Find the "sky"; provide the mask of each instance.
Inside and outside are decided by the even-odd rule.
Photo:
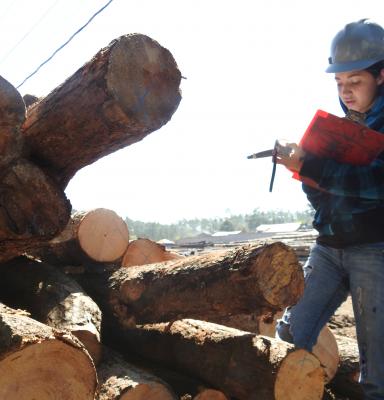
[[[2,29],[0,40],[0,75],[17,88],[21,95],[29,93],[43,98],[73,74],[102,48],[121,35],[139,33],[149,36],[171,52],[183,76],[181,84],[182,100],[177,110],[168,123],[139,142],[113,153],[78,171],[65,190],[74,209],[85,211],[100,207],[112,209],[122,217],[148,222],[173,223],[184,219],[203,218],[222,218],[238,214],[249,214],[256,210],[305,210],[309,205],[300,185],[283,166],[278,166],[273,191],[268,192],[272,168],[271,159],[249,160],[246,155],[273,147],[275,140],[299,141],[317,109],[321,109],[340,116],[342,112],[338,101],[334,76],[324,72],[328,62],[330,44],[335,34],[349,22],[368,17],[384,26],[384,10],[381,0],[298,1],[292,0],[114,0],[44,66],[26,82],[19,86],[41,63],[47,59],[99,10],[108,0],[0,0],[0,22]]]

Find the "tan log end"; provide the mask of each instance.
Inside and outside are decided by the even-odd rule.
[[[320,333],[317,341],[313,349],[313,354],[317,356],[325,372],[325,382],[327,383],[331,381],[335,375],[337,371],[340,359],[338,347],[336,339],[334,335],[328,326],[324,326]],[[265,336],[271,337],[275,337],[276,322],[282,316],[283,312],[277,312],[274,317],[267,320],[261,318],[258,322],[258,333]]]
[[[202,389],[194,398],[193,396],[193,400],[228,400],[228,397],[222,392],[217,390],[211,389]]]
[[[319,335],[317,342],[312,351],[315,356],[317,356],[320,362],[324,369],[325,375],[325,383],[330,382],[336,374],[339,364],[340,359],[338,347],[336,339],[332,331],[327,327],[329,326],[324,326]]]
[[[37,343],[28,345],[17,351],[11,353],[0,361],[0,398],[10,400],[29,400],[34,399],[43,400],[62,399],[81,400],[94,399],[94,395],[97,384],[96,376],[94,368],[87,353],[61,340],[52,339]]]
[[[99,208],[86,213],[82,219],[78,228],[78,239],[81,249],[92,259],[99,262],[112,262],[122,257],[126,250],[129,242],[129,234],[127,225],[121,217],[117,215],[114,211],[102,208]]]
[[[180,258],[184,257],[176,253],[166,250],[164,246],[157,243],[148,239],[142,238],[133,241],[129,244],[122,260],[122,267],[130,267],[136,265],[142,265],[171,260]]]
[[[74,336],[78,338],[88,352],[94,363],[96,366],[100,363],[102,356],[102,346],[99,339],[99,335],[94,333],[89,330],[76,330],[71,332]]]
[[[274,389],[275,395],[275,400],[322,400],[324,389],[324,371],[320,364],[320,361],[312,354],[302,349],[300,349],[288,354],[282,362],[278,370]]]
[[[270,304],[281,308],[295,304],[302,295],[304,290],[304,279],[302,269],[294,250],[281,242],[277,242],[265,247],[260,253],[255,262],[254,268],[257,272],[258,280],[263,292],[263,296]]]
[[[127,116],[132,117],[140,124],[153,125],[157,129],[167,121],[176,109],[181,99],[179,87],[181,78],[181,74],[174,59],[169,51],[161,46],[154,40],[144,35],[137,34],[120,37],[113,45],[109,61],[108,72],[106,79],[108,89]],[[108,106],[105,105],[105,113]]]

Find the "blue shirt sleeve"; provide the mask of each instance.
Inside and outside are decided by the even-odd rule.
[[[300,171],[301,176],[310,178],[316,182],[320,188],[329,193],[340,196],[353,197],[372,199],[384,200],[384,162],[381,158],[376,159],[370,164],[366,166],[358,166],[347,164],[342,164],[330,159],[319,158],[308,154],[305,159],[302,167]]]

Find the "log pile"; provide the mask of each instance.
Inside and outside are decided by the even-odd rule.
[[[0,360],[0,399],[14,400],[49,399],[232,400],[317,400],[322,398],[325,384],[336,372],[321,349],[313,354],[264,334],[261,321],[274,321],[284,308],[297,302],[303,291],[304,281],[301,266],[293,249],[282,242],[246,245],[213,253],[184,257],[146,239],[130,240],[128,226],[113,210],[99,209],[73,213],[64,192],[66,185],[79,169],[110,153],[140,140],[169,121],[180,102],[180,72],[170,52],[147,36],[136,34],[123,36],[115,40],[45,98],[21,96],[9,82],[0,78],[0,167]],[[241,316],[247,316],[257,323],[257,327],[244,329]],[[319,339],[319,347],[331,348]]]

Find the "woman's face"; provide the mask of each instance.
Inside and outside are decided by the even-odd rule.
[[[354,71],[338,73],[335,74],[335,78],[337,85],[339,97],[348,109],[363,113],[370,109],[377,95],[379,85],[383,84],[384,78],[384,70],[382,70],[380,76],[376,78],[370,73],[364,70],[359,71]]]

